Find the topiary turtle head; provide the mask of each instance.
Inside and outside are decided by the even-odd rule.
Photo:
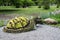
[[[24,27],[27,25],[28,25],[29,21],[27,18],[23,17],[17,17],[13,19],[8,22],[7,27],[7,28],[12,29],[16,29]]]

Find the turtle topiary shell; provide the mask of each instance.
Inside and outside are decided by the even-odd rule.
[[[31,19],[31,20],[28,20],[27,18],[24,17],[19,17],[12,20],[16,20],[15,22],[13,22],[11,20],[8,22],[7,26],[3,28],[3,30],[4,32],[9,32],[9,33],[16,33],[16,32],[25,32],[25,31],[33,30],[34,29],[34,21]],[[12,22],[12,25],[11,24],[9,25],[10,22]],[[27,22],[24,24],[23,22]],[[22,24],[20,22],[22,21]],[[21,18],[22,20],[20,20]],[[23,19],[24,21],[22,21]]]
[[[9,21],[7,25],[7,28],[12,29],[18,29],[22,27],[24,27],[28,24],[29,20],[27,18],[23,17],[16,17],[16,18]]]

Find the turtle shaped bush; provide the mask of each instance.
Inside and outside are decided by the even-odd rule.
[[[34,21],[31,19],[29,19],[25,17],[15,17],[15,18],[10,20],[7,24],[6,27],[4,27],[3,31],[6,32],[21,32],[28,31],[34,29]]]

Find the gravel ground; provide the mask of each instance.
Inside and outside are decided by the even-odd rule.
[[[0,40],[60,40],[60,29],[59,28],[55,28],[48,25],[39,25],[39,26],[36,30],[28,32],[20,33],[6,33],[2,31],[2,28],[0,28]]]

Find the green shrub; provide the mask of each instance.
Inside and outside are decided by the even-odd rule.
[[[35,5],[35,3],[31,0],[27,1],[29,0],[24,0],[23,4],[23,8],[24,8]]]
[[[41,4],[40,5],[39,3],[38,8],[41,8]]]
[[[43,8],[46,9],[50,9],[50,0],[44,0],[43,3]]]
[[[49,4],[46,4],[46,6],[45,4],[43,8],[46,9],[50,9],[50,8]]]

